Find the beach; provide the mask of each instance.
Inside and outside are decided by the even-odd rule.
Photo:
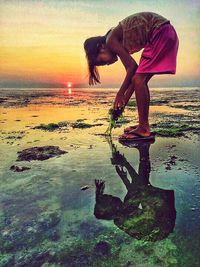
[[[126,145],[119,143],[118,139],[125,127],[137,124],[137,108],[134,96],[130,100],[123,114],[123,118],[112,132],[112,138],[106,138],[104,134],[109,124],[108,112],[111,107],[116,93],[116,89],[94,88],[27,88],[11,89],[1,88],[0,93],[0,132],[1,140],[0,175],[1,179],[0,196],[0,245],[1,249],[0,266],[66,266],[70,267],[81,266],[135,266],[139,267],[176,266],[198,267],[200,262],[199,254],[200,238],[200,164],[199,156],[200,146],[199,142],[200,126],[199,118],[200,112],[200,87],[184,88],[151,88],[150,119],[151,130],[156,133],[155,142],[150,144]],[[101,193],[103,186],[97,190],[95,183],[95,179],[104,181],[104,199]],[[166,222],[167,228],[163,227],[165,221],[159,219],[163,211]],[[126,185],[132,180],[131,189]],[[148,222],[152,231],[147,232]],[[131,210],[130,198],[133,204]],[[112,210],[106,209],[113,206]]]

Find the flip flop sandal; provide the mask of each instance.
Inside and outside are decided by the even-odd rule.
[[[136,137],[130,138],[123,137],[119,137],[119,141],[131,142],[140,141],[145,141],[154,140],[155,138],[155,133],[151,133],[150,136],[142,136],[142,135],[137,133],[133,133],[133,135],[137,136]]]

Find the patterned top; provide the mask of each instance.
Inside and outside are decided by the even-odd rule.
[[[123,34],[123,47],[131,54],[140,50],[145,47],[146,44],[150,42],[150,39],[154,31],[154,30],[158,29],[161,25],[171,22],[169,20],[158,14],[150,12],[141,12],[129,16],[124,19],[118,23],[122,26]]]

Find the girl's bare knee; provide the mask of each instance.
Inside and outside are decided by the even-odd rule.
[[[152,76],[153,78],[153,74],[135,74],[132,78],[131,82],[133,87],[134,87],[134,89],[140,88],[142,87],[146,87],[148,83],[151,78]]]
[[[146,83],[146,80],[142,77],[137,75],[137,74],[135,75],[134,75],[131,81],[132,85],[136,91],[137,88],[139,88],[143,87]]]

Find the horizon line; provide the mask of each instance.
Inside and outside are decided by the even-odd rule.
[[[20,86],[12,87],[5,87],[7,86],[1,87],[0,85],[0,90],[3,89],[70,89],[66,86],[67,87],[63,86],[35,86],[31,87],[25,86],[18,87]],[[94,89],[105,89],[109,87],[113,89],[117,89],[119,87],[117,86],[110,86],[110,85],[99,87],[101,86],[91,86],[87,85],[89,86],[73,86],[69,88],[74,89],[81,89],[85,88],[85,89],[89,88]],[[173,85],[165,86],[167,85],[161,86],[152,86],[149,88],[179,88],[183,87],[184,88],[188,87],[191,88],[200,87],[200,83],[199,85]]]

